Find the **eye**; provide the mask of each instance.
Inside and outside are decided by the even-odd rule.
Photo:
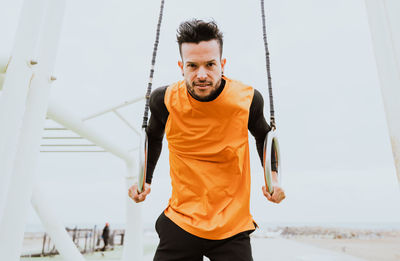
[[[211,62],[209,63],[207,63],[207,67],[211,67],[215,65],[215,63]]]
[[[186,67],[192,68],[196,68],[197,67],[196,64],[190,63],[186,65],[188,66]]]

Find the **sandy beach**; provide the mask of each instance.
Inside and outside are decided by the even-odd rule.
[[[339,256],[332,253],[344,254],[349,257],[354,257],[359,259],[347,259],[350,260],[382,261],[396,261],[400,260],[400,238],[384,239],[321,239],[301,238],[287,240],[290,242],[297,242],[303,245],[310,246],[331,251],[333,252],[322,252],[315,251],[315,248],[303,248],[308,249],[313,253],[306,254],[300,253],[291,253],[291,257],[283,256],[284,252],[289,251],[291,252],[292,246],[289,246],[288,242],[277,239],[270,239],[252,238],[254,257],[255,261],[271,260],[272,257],[275,260],[318,260],[318,258],[323,257],[327,260],[344,260]],[[85,259],[90,260],[120,260],[122,253],[122,248],[118,247],[113,251],[108,251],[103,254],[99,252],[85,255]],[[63,260],[59,255],[52,257],[30,258],[21,258],[21,261],[36,260],[36,261],[57,260]],[[155,249],[155,245],[145,245],[145,260],[152,260],[153,252]]]
[[[301,227],[299,228],[283,228],[280,236],[298,242],[302,244],[311,245],[315,247],[349,255],[371,261],[396,261],[400,260],[400,230],[385,230],[337,228],[331,228],[315,227],[309,228]]]
[[[372,261],[400,261],[400,237],[396,238],[365,239],[323,239],[301,238],[296,239],[298,242],[315,246],[319,248],[327,249],[361,258],[365,260]]]
[[[272,260],[289,261],[295,260],[312,261],[322,260],[337,261],[396,261],[400,260],[400,230],[384,230],[336,228],[314,227],[278,227],[270,229],[260,229],[253,233],[251,237],[252,242],[254,261]],[[34,253],[40,253],[43,242],[43,238],[40,233],[36,233],[36,238],[32,234],[25,237],[23,249],[23,254]],[[122,255],[122,246],[117,246],[112,250],[104,252],[95,252],[84,255],[87,260],[119,260]],[[144,237],[145,248],[144,251],[145,256],[144,260],[151,260],[158,242],[157,233],[148,230]],[[46,260],[62,260],[61,256],[54,256],[52,257],[42,257],[38,258],[30,257],[21,258],[22,261],[35,260],[39,261]]]

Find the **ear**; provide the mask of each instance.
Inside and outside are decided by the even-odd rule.
[[[183,62],[182,61],[178,61],[178,65],[181,69],[182,75],[184,74],[183,66]]]
[[[224,59],[221,59],[221,64],[222,74],[224,74],[224,69],[226,62],[226,58],[222,58]]]

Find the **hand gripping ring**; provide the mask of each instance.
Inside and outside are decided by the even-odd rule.
[[[148,141],[147,134],[144,128],[143,127],[141,134],[139,148],[139,160],[138,169],[139,167],[138,176],[138,192],[141,193],[144,189],[145,184],[146,180],[147,165],[148,147]]]
[[[277,136],[277,132],[276,130],[272,130],[268,132],[264,141],[263,159],[264,175],[265,182],[267,190],[271,195],[273,192],[272,175],[271,164],[271,160],[272,146],[274,146],[276,162],[277,163],[278,183],[280,186],[281,182],[281,178],[282,174],[281,167],[281,160],[280,153],[279,144]]]

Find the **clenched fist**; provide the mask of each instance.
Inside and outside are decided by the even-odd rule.
[[[270,201],[278,204],[279,203],[286,197],[285,194],[284,190],[280,187],[276,185],[274,186],[273,187],[273,191],[272,195],[267,191],[266,186],[262,186],[262,190],[265,197]]]
[[[137,203],[144,201],[146,198],[146,197],[150,192],[151,191],[150,184],[146,183],[145,184],[144,189],[140,194],[138,191],[138,186],[139,185],[135,184],[129,188],[128,193],[129,197],[131,198]]]

